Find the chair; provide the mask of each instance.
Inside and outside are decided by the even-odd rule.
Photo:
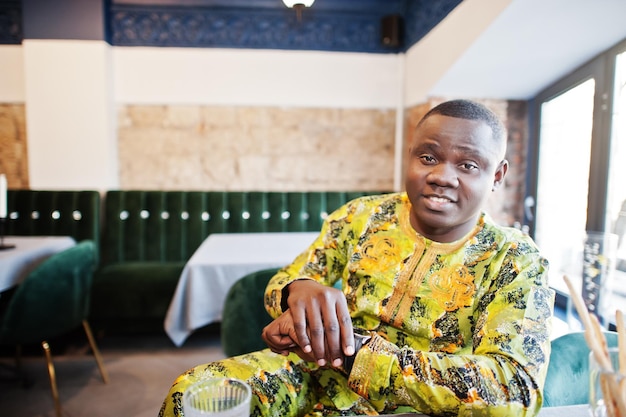
[[[7,304],[3,315],[0,319],[0,343],[4,345],[15,345],[18,371],[20,370],[20,346],[35,343],[41,343],[46,359],[52,394],[57,417],[61,417],[61,406],[57,388],[55,372],[48,341],[52,338],[68,333],[82,324],[102,377],[104,383],[108,383],[108,377],[99,351],[87,320],[93,271],[95,267],[96,251],[92,240],[85,240],[72,247],[49,257],[28,275],[22,283],[18,286]]]
[[[544,388],[544,406],[549,407],[582,404],[588,404],[589,388],[589,355],[590,351],[586,342],[583,332],[576,332],[563,335],[552,341],[552,347],[547,375]],[[605,336],[609,347],[617,347],[617,333],[606,331]]]
[[[279,268],[272,268],[250,273],[239,279],[230,289],[225,299],[220,329],[222,347],[224,352],[228,357],[235,356],[263,349],[267,347],[261,336],[262,329],[273,320],[264,308],[264,294],[267,284],[272,276],[277,272]]]

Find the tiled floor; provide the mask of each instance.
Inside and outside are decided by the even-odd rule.
[[[175,378],[186,369],[199,364],[219,359],[224,357],[220,346],[218,332],[201,332],[191,336],[182,348],[177,348],[164,336],[104,337],[99,344],[110,380],[108,384],[103,383],[93,356],[88,351],[86,343],[67,344],[61,354],[55,354],[52,346],[59,390],[65,417],[156,417],[162,401]],[[30,388],[23,388],[6,381],[7,373],[0,371],[0,415],[8,417],[54,417],[54,409],[44,357],[36,352],[27,353],[24,358],[24,367],[33,384]],[[0,356],[0,364],[13,365],[12,357]]]

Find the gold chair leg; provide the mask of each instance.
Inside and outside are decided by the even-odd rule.
[[[43,340],[42,345],[46,358],[47,365],[51,388],[54,403],[57,417],[62,417],[62,413],[59,395],[58,392],[55,373],[55,369],[52,360],[49,344]]]
[[[104,383],[108,383],[108,375],[104,366],[103,360],[94,338],[89,324],[86,319],[82,321],[84,330],[86,334],[91,348],[101,374],[102,379]]]

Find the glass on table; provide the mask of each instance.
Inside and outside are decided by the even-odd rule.
[[[619,372],[619,353],[618,348],[609,348],[608,353],[612,364],[613,370],[605,369],[601,367],[595,359],[593,352],[590,353],[589,362],[590,391],[589,396],[589,401],[591,412],[594,417],[617,417],[622,415],[619,413],[618,396],[621,397],[622,404],[626,402],[626,374]]]
[[[240,380],[232,378],[211,378],[196,383],[192,385],[184,392],[183,399],[183,407],[184,417],[249,417],[250,413],[251,393],[251,389],[249,385]]]

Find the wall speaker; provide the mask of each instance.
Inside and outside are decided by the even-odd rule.
[[[398,14],[384,16],[381,20],[381,41],[384,46],[392,48],[396,48],[402,46],[403,30],[403,25],[402,16]]]

